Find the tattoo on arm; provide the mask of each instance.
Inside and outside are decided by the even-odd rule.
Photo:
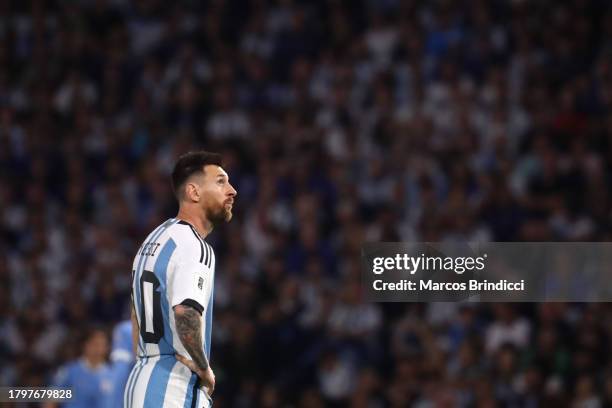
[[[182,305],[177,305],[174,309],[176,326],[179,337],[183,345],[188,352],[192,359],[199,368],[204,371],[208,370],[209,365],[208,361],[204,353],[201,330],[202,320],[200,313],[190,306]]]

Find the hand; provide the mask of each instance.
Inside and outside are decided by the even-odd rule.
[[[193,360],[190,360],[179,354],[175,354],[176,359],[188,367],[192,371],[197,374],[210,397],[214,391],[215,385],[215,376],[210,366],[208,368],[206,371],[201,370],[195,363]]]

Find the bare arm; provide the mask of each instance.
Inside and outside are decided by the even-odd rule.
[[[138,352],[139,328],[136,316],[135,307],[133,303],[132,301],[131,313],[132,333],[132,338],[133,354],[135,359],[137,358],[138,354]]]
[[[205,373],[209,367],[209,363],[204,353],[202,338],[202,318],[200,313],[190,306],[180,304],[174,307],[175,320],[178,336],[198,369]]]

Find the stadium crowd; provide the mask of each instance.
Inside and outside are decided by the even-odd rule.
[[[34,0],[1,2],[0,13],[0,385],[47,385],[59,366],[81,355],[80,337],[93,325],[108,330],[127,317],[132,259],[143,238],[159,223],[177,213],[168,175],[178,154],[197,148],[219,151],[238,194],[233,222],[209,235],[218,259],[211,363],[217,377],[215,407],[335,406],[372,407],[612,407],[612,304],[544,304],[366,303],[360,289],[360,249],[364,241],[610,241],[612,237],[612,8],[606,0],[518,0],[464,1],[337,0],[293,1]]]

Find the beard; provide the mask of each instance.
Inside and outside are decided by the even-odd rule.
[[[212,223],[215,226],[222,224],[224,222],[229,222],[232,218],[233,215],[231,209],[227,209],[225,206],[221,206],[221,207],[215,210],[209,211],[208,218]]]

